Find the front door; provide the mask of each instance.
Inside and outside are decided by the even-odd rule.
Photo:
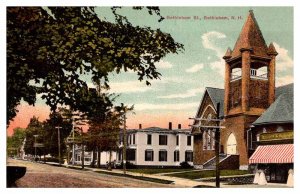
[[[233,133],[231,133],[228,138],[227,143],[227,154],[232,155],[238,154],[237,153],[237,142],[235,137]]]

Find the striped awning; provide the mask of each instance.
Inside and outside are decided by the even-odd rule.
[[[294,163],[294,145],[292,144],[281,144],[277,145],[269,145],[259,146],[249,159],[249,163],[251,164],[264,163]]]

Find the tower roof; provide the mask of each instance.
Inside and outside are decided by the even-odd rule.
[[[275,56],[279,54],[277,52],[274,45],[272,44],[274,43],[270,43],[268,50],[268,54],[271,55],[275,55]]]
[[[224,56],[223,55],[223,59],[226,59],[231,58],[232,52],[233,51],[229,48],[228,48]]]
[[[262,34],[256,20],[252,10],[250,10],[246,21],[244,25],[237,41],[232,52],[232,57],[236,57],[241,55],[240,49],[251,49],[253,55],[261,56],[266,57],[269,55],[267,54],[268,48]]]

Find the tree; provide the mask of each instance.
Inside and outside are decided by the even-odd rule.
[[[95,12],[93,7],[50,7],[46,9],[39,7],[7,7],[7,125],[16,115],[17,107],[22,99],[30,105],[34,105],[36,100],[36,94],[42,94],[42,98],[46,100],[46,104],[50,106],[54,112],[59,104],[69,105],[72,110],[80,110],[85,106],[81,100],[88,96],[88,85],[81,75],[86,74],[91,75],[93,81],[104,80],[104,85],[108,86],[108,73],[132,70],[136,72],[140,81],[145,80],[148,86],[152,80],[161,77],[154,64],[169,53],[176,53],[183,49],[183,45],[175,42],[171,35],[163,32],[159,29],[154,30],[148,27],[133,26],[124,16],[117,14],[118,7],[113,7],[112,11],[115,16],[115,22],[110,22],[100,19]],[[154,13],[159,16],[159,23],[163,20],[157,7],[147,7],[150,15]],[[141,9],[144,7],[134,7],[134,9]]]
[[[49,118],[44,122],[43,123],[44,137],[44,141],[47,154],[51,154],[52,156],[57,157],[58,155],[58,129],[55,127],[61,127],[60,130],[60,143],[61,153],[65,153],[66,151],[66,146],[64,142],[65,138],[69,135],[72,129],[72,121],[63,118],[63,113],[67,111],[63,108],[59,108],[59,111],[50,113]]]
[[[44,142],[43,136],[44,138],[44,132],[42,122],[39,121],[37,117],[33,116],[30,120],[30,121],[25,131],[26,142],[25,143],[24,149],[26,154],[30,154],[33,155],[38,154],[36,155],[42,156],[40,155],[44,154],[44,150],[41,148],[36,148],[35,150],[34,143],[44,143],[43,140]],[[36,137],[34,136],[37,135]],[[36,150],[36,153],[35,152]]]
[[[21,128],[18,127],[13,130],[14,132],[12,136],[11,137],[7,137],[7,148],[8,154],[13,153],[13,155],[18,155],[23,144],[23,142],[25,138],[25,129]]]

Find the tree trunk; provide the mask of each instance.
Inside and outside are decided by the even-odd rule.
[[[109,153],[109,157],[108,170],[110,170],[111,172],[112,168],[111,159],[112,155],[112,151],[110,149]]]
[[[99,145],[97,152],[98,150],[97,159],[97,168],[100,168],[100,163],[101,165],[100,161],[101,157],[101,152],[100,147]]]
[[[91,166],[90,164],[91,168],[94,168],[95,164],[94,165],[95,161],[95,149],[93,149],[92,152],[92,157]]]
[[[84,160],[85,162],[84,155],[84,145],[82,142],[82,155],[81,153],[82,167],[80,168],[84,169]]]

